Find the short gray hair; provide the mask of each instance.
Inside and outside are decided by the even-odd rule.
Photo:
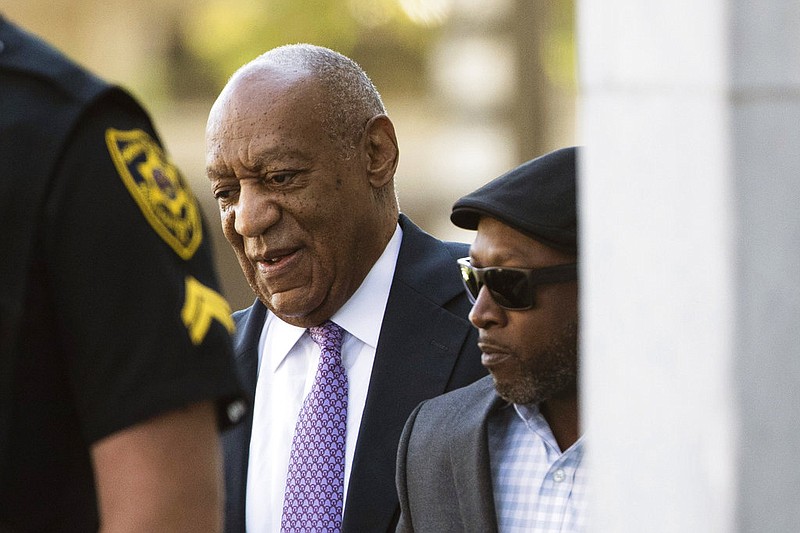
[[[385,107],[378,91],[364,70],[353,60],[335,51],[324,47],[303,43],[280,46],[269,51],[250,62],[253,66],[264,64],[282,67],[292,70],[308,72],[322,88],[327,100],[318,104],[315,110],[322,119],[324,127],[332,141],[341,143],[346,153],[345,157],[349,157],[353,154],[368,121],[375,116],[386,113]]]

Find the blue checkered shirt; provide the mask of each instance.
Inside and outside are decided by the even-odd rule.
[[[499,533],[567,533],[585,531],[586,499],[587,482],[585,466],[582,461],[584,452],[583,435],[565,452],[561,452],[548,424],[536,406],[515,405],[499,409],[489,420],[489,447],[495,504]]]

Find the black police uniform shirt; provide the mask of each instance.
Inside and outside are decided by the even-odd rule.
[[[100,439],[152,417],[200,401],[215,399],[221,414],[235,420],[242,403],[231,359],[230,333],[233,327],[227,304],[218,293],[207,236],[196,200],[164,153],[145,111],[111,90],[89,104],[64,145],[55,174],[51,177],[35,229],[32,258],[16,338],[16,359],[13,367],[8,438],[0,472],[0,530],[41,531],[93,531],[99,526],[89,448]],[[2,190],[26,187],[26,175],[0,176],[17,184]],[[15,227],[3,227],[3,232],[15,232]],[[1,95],[4,73],[0,72]]]

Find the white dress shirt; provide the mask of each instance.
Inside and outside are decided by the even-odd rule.
[[[321,351],[303,328],[288,324],[268,311],[259,342],[258,376],[253,409],[253,421],[247,477],[245,510],[247,531],[253,533],[279,533],[288,466],[293,434],[300,408],[313,383]],[[402,238],[402,231],[398,225],[393,236],[357,291],[330,319],[345,330],[342,348],[342,359],[349,378],[344,493],[346,499],[356,442],[365,404],[377,344]]]

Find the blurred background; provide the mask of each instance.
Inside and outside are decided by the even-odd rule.
[[[219,227],[219,216],[204,171],[203,137],[208,110],[229,76],[240,66],[270,48],[288,43],[307,42],[332,48],[360,62],[380,91],[397,131],[401,157],[396,180],[401,209],[424,229],[440,238],[471,242],[473,234],[454,227],[448,219],[451,206],[457,198],[524,161],[561,146],[575,144],[575,109],[577,97],[574,0],[192,0],[4,0],[0,13],[44,38],[81,64],[132,92],[150,113],[166,147],[194,189],[209,224],[223,291],[234,309],[246,308],[254,298]]]

